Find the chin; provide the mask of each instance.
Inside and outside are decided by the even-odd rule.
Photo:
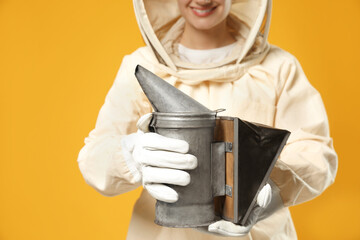
[[[191,24],[195,29],[200,30],[210,30],[217,26],[217,24],[212,22],[206,21],[199,21],[195,23],[191,23]]]

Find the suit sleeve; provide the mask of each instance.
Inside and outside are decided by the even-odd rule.
[[[319,195],[330,185],[334,182],[337,170],[337,156],[333,147],[332,139],[329,134],[329,126],[327,116],[321,96],[311,85],[308,81],[298,61],[293,56],[290,61],[285,61],[281,66],[278,77],[280,81],[278,92],[277,107],[275,119],[275,127],[289,130],[291,134],[271,174],[271,178],[280,189],[280,193],[284,206],[290,206],[302,203],[312,199]]]
[[[122,140],[130,134],[137,131],[136,123],[140,116],[151,111],[151,107],[141,91],[134,76],[134,64],[131,63],[131,56],[125,56],[113,84],[106,97],[105,102],[100,111],[97,120],[95,128],[85,140],[85,145],[81,150],[78,157],[78,162],[80,170],[86,182],[102,194],[106,196],[114,196],[134,189],[140,186],[140,182],[141,176],[136,175],[135,169],[129,169],[125,155],[130,153],[123,147]]]

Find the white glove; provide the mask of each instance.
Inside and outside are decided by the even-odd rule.
[[[253,226],[257,223],[257,221],[267,217],[263,215],[268,206],[269,208],[273,197],[272,188],[270,184],[266,184],[261,190],[258,195],[257,200],[257,204],[252,210],[245,226],[241,226],[225,220],[221,220],[214,223],[208,226],[208,231],[214,233],[227,236],[238,237],[247,235],[250,231]],[[272,213],[274,211],[268,211]]]
[[[144,115],[140,118],[137,124],[138,132],[125,137],[122,143],[123,148],[132,154],[124,154],[125,159],[129,168],[133,175],[140,180],[141,176],[143,186],[149,193],[153,197],[158,200],[171,203],[178,201],[178,194],[170,187],[162,184],[162,183],[183,186],[190,184],[190,174],[181,170],[189,170],[197,167],[197,160],[195,156],[188,154],[189,146],[186,141],[165,137],[158,134],[149,132],[148,127],[152,117],[152,113]]]

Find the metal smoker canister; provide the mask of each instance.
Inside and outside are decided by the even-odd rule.
[[[197,157],[198,165],[194,170],[188,170],[191,178],[189,185],[185,186],[168,185],[177,192],[179,196],[179,200],[174,203],[167,203],[160,201],[156,201],[156,212],[155,223],[160,225],[170,227],[187,227],[206,226],[215,221],[215,217],[211,178],[211,144],[213,140],[215,124],[216,112],[204,113],[164,113],[154,112],[152,121],[150,125],[153,131],[161,135],[172,138],[181,139],[189,143],[189,153]]]
[[[190,146],[189,153],[195,155],[198,160],[198,168],[189,171],[191,179],[190,185],[184,186],[170,186],[179,193],[179,200],[175,203],[166,203],[158,201],[156,205],[155,224],[171,227],[194,227],[208,225],[215,220],[213,204],[216,204],[217,215],[234,223],[245,224],[261,187],[265,184],[276,161],[290,133],[285,130],[271,128],[264,126],[247,122],[237,118],[231,117],[218,118],[215,130],[215,122],[216,113],[210,110],[195,100],[146,69],[138,65],[135,70],[135,75],[140,85],[155,111],[152,126],[154,131],[162,135],[173,138],[182,139],[188,142]],[[224,196],[217,199],[213,202],[214,196]]]

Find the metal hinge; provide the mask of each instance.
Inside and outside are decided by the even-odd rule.
[[[225,142],[225,152],[232,152],[233,144],[230,142]]]
[[[225,194],[228,196],[232,197],[232,187],[228,185],[225,185]]]

